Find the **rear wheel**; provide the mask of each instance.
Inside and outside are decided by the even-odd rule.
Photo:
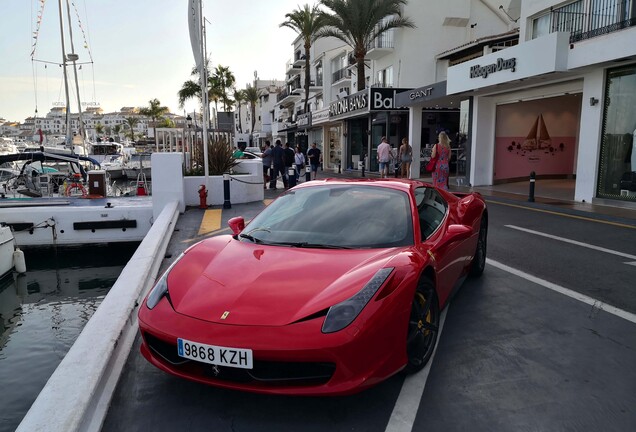
[[[408,328],[407,339],[407,353],[408,361],[405,371],[408,373],[413,373],[422,369],[429,360],[434,350],[439,331],[439,325],[440,315],[438,301],[433,282],[429,279],[424,277],[420,280],[413,299]]]
[[[475,254],[471,263],[470,272],[470,276],[477,277],[481,276],[485,268],[486,263],[487,247],[487,238],[488,224],[486,216],[482,216],[478,238],[478,241]]]

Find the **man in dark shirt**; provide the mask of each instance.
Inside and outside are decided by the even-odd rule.
[[[279,172],[282,177],[285,188],[288,184],[287,181],[285,165],[285,155],[284,150],[280,139],[276,139],[275,146],[272,150],[273,170],[272,177],[272,181],[273,187],[269,187],[272,189],[276,189],[276,183]]]
[[[322,158],[320,149],[318,149],[316,143],[314,142],[311,147],[308,151],[307,155],[310,163],[312,176],[312,180],[316,179],[317,173],[319,167],[322,162]]]
[[[289,178],[289,170],[293,167],[294,161],[294,151],[290,148],[289,143],[285,143],[284,148],[284,154],[285,174],[284,178],[285,180],[284,184],[285,188],[289,188],[289,183],[287,182]]]

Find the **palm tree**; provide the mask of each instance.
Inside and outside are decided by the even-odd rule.
[[[126,117],[125,119],[126,123],[124,124],[130,128],[130,137],[134,142],[134,130],[138,123],[139,123],[139,119],[136,117]]]
[[[95,126],[95,132],[96,130],[97,134],[102,135],[104,132],[104,125],[100,124],[102,123],[97,123]]]
[[[184,108],[185,102],[190,99],[196,98],[201,102],[201,87],[199,83],[192,80],[188,80],[182,84],[182,88],[178,92],[178,98],[179,108]],[[214,95],[216,90],[213,87],[211,82],[212,78],[208,76],[208,104],[207,108],[209,113],[209,101],[213,101],[218,102],[218,98]],[[192,72],[192,75],[198,75],[198,69],[195,67]]]
[[[251,117],[251,133],[254,134],[254,129],[256,118],[256,105],[259,99],[258,91],[255,86],[252,86],[248,84],[243,92],[245,97],[245,101],[249,103],[250,107]]]
[[[238,114],[238,118],[239,122],[238,127],[238,131],[239,133],[243,133],[242,129],[241,112],[241,106],[244,101],[245,103],[245,98],[244,91],[242,90],[237,90],[235,87],[233,94],[234,99],[236,103]]]
[[[182,84],[182,88],[178,92],[178,98],[179,108],[183,109],[186,101],[192,98],[196,98],[201,99],[201,87],[198,82],[192,80],[188,80]],[[198,70],[194,69],[194,74],[196,74]]]
[[[304,113],[308,112],[308,106],[310,79],[310,49],[313,43],[318,37],[318,32],[324,27],[325,15],[321,13],[317,5],[310,7],[307,3],[301,9],[300,7],[292,12],[285,15],[286,21],[278,25],[281,27],[287,27],[292,29],[303,39],[305,51],[305,79],[304,88],[305,92]]]
[[[155,99],[149,101],[149,107],[143,107],[139,109],[139,113],[145,116],[150,117],[153,121],[153,131],[156,147],[156,151],[159,151],[158,145],[158,141],[156,133],[156,124],[157,120],[163,117],[170,110],[166,107],[161,105],[159,100],[155,98]]]
[[[120,134],[122,127],[122,126],[118,124],[114,126],[113,126],[112,130],[116,137],[117,137],[117,141],[121,140],[120,139]]]
[[[233,88],[235,84],[236,80],[234,74],[230,71],[229,67],[218,65],[215,69],[212,78],[214,85],[218,90],[220,99],[223,103],[224,111],[227,112],[229,107],[233,104],[233,101],[229,98],[228,93],[228,89]]]
[[[335,37],[353,48],[353,55],[356,61],[357,77],[357,91],[365,89],[365,66],[364,62],[369,44],[388,30],[395,28],[415,28],[414,23],[408,18],[402,16],[401,6],[407,4],[407,0],[321,0],[321,4],[331,10],[332,14],[324,14],[326,27],[318,33],[318,37]]]

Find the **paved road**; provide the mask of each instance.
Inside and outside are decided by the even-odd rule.
[[[294,431],[505,431],[530,430],[570,431],[591,430],[616,431],[636,430],[636,320],[635,316],[636,266],[628,264],[636,254],[636,224],[627,220],[596,220],[594,215],[571,212],[558,215],[559,209],[524,205],[496,199],[489,200],[490,221],[489,240],[489,263],[482,279],[468,279],[447,309],[445,323],[430,371],[406,378],[400,374],[370,390],[354,396],[335,398],[306,398],[274,397],[222,390],[177,379],[154,368],[139,355],[139,339],[131,353],[104,426],[103,431],[135,430]],[[168,251],[173,255],[193,243],[187,239],[196,238],[203,211],[189,210],[181,219]],[[249,219],[264,206],[259,202],[222,211],[223,227],[227,219],[241,213]],[[590,297],[592,305],[555,291],[557,289],[576,296],[580,293]]]

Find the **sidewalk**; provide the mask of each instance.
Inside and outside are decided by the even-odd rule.
[[[548,210],[576,214],[592,214],[608,220],[620,219],[628,224],[636,226],[636,208],[602,205],[578,202],[573,199],[574,180],[537,180],[535,190],[535,202],[528,202],[529,188],[529,183],[521,182],[479,187],[457,186],[457,177],[450,176],[450,190],[458,192],[479,192],[487,199],[491,199],[495,201],[510,202],[530,207],[550,209]],[[331,170],[318,171],[317,179],[333,178],[365,178],[374,179],[380,178],[378,172],[365,172],[363,177],[360,170],[346,170],[340,173],[335,173]],[[274,199],[284,191],[282,181],[278,180],[277,190],[266,189],[265,194],[265,199]],[[432,182],[430,174],[418,179],[427,182]],[[304,176],[301,176],[301,183],[304,182]],[[390,176],[393,178],[393,172]]]

